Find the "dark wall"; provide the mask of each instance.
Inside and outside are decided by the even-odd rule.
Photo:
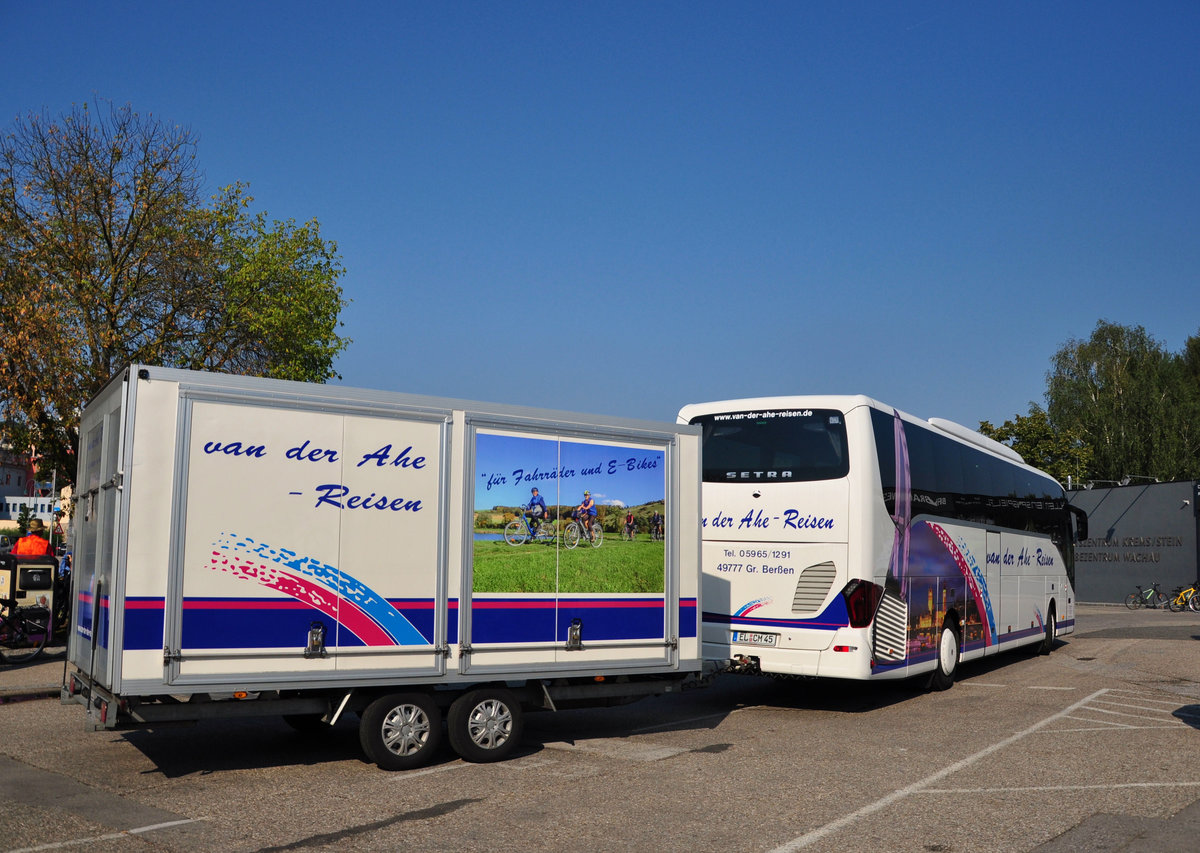
[[[1139,584],[1145,586],[1157,580],[1168,595],[1175,586],[1191,584],[1197,577],[1197,520],[1194,495],[1196,484],[1190,481],[1171,483],[1133,485],[1068,492],[1068,501],[1088,513],[1088,538],[1076,546],[1076,595],[1079,602],[1120,602]]]

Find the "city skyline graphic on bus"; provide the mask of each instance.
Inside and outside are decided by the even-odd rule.
[[[583,499],[583,492],[587,489],[598,506],[636,506],[665,499],[665,452],[659,449],[549,438],[508,435],[479,432],[476,437],[476,473],[474,493],[474,510],[483,510],[498,506],[514,507],[527,505],[535,486],[548,505],[578,505]]]

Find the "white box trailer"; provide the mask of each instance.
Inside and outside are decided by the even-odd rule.
[[[124,728],[219,717],[279,714],[298,727],[332,723],[347,710],[359,714],[363,749],[381,768],[402,769],[425,763],[440,744],[443,718],[452,748],[471,761],[506,757],[520,738],[523,710],[620,702],[701,683],[708,675],[699,654],[700,443],[695,427],[134,365],[115,378],[86,407],[82,416],[73,547],[75,604],[62,701],[86,705],[89,728]],[[666,539],[625,542],[613,534],[596,548],[567,535],[568,509],[579,504],[586,489],[610,513],[662,503]],[[537,487],[550,513],[534,537],[499,534],[509,521],[528,534],[517,514]]]

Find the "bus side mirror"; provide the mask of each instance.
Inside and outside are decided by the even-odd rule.
[[[1088,517],[1086,512],[1079,508],[1068,504],[1067,509],[1071,513],[1075,520],[1075,541],[1079,542],[1088,539]]]

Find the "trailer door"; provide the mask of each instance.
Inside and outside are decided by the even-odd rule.
[[[114,381],[89,405],[82,423],[79,456],[79,495],[73,523],[73,593],[76,597],[72,614],[73,629],[69,641],[69,658],[74,665],[103,685],[114,688],[117,639],[111,614],[120,608],[110,607],[114,596],[114,570],[120,525],[128,385],[126,381]]]
[[[676,530],[669,530],[666,543],[651,534],[646,525],[653,512],[673,511],[678,492],[667,472],[668,446],[597,430],[582,436],[486,425],[475,431],[473,491],[475,525],[485,532],[474,540],[463,608],[463,630],[469,652],[459,658],[460,672],[473,675],[536,667],[546,671],[594,668],[663,668],[677,660],[681,623]],[[520,520],[522,508],[532,500],[535,487],[549,512],[531,538]],[[625,517],[633,512],[643,524],[631,540],[623,538]],[[596,507],[584,528],[573,515],[580,504]],[[695,634],[695,591],[691,590],[689,632]]]
[[[177,580],[167,608],[167,680],[173,684],[249,683],[310,686],[314,681],[336,680],[345,670],[386,672],[392,676],[437,674],[442,668],[438,632],[445,628],[440,542],[443,420],[435,416],[368,415],[247,395],[185,390],[178,464],[183,473],[177,490],[173,550]]]

